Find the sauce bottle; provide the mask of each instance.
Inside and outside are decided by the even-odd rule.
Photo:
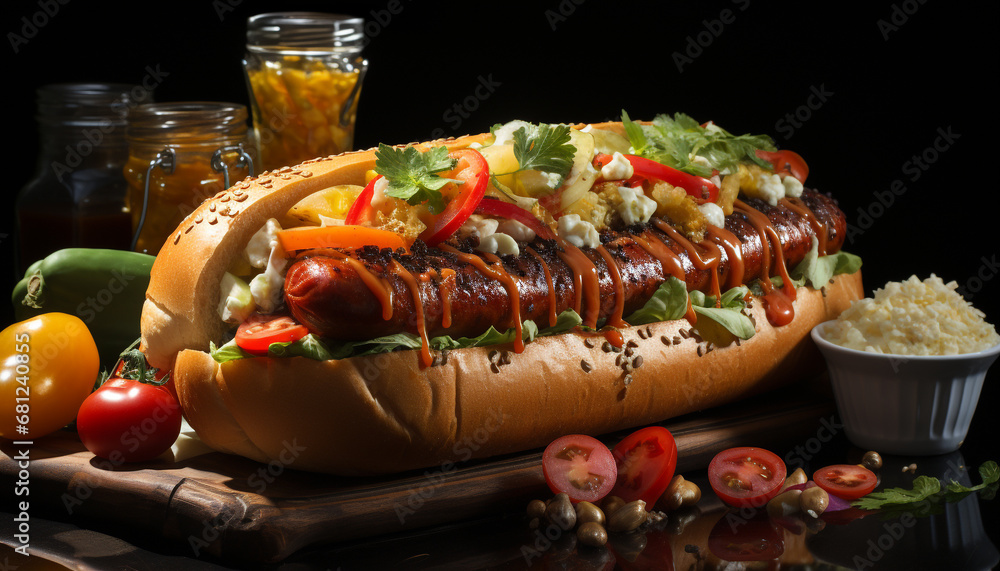
[[[254,157],[248,150],[248,115],[244,105],[214,102],[179,102],[141,105],[135,108],[129,118],[127,133],[129,155],[123,171],[129,187],[128,207],[131,214],[132,250],[155,255],[172,232],[200,203],[224,190],[241,179],[254,174]]]
[[[352,150],[358,98],[369,62],[360,55],[364,41],[363,19],[333,14],[309,12],[260,13],[247,20],[246,54],[243,62],[249,89],[256,138],[262,169],[269,170],[297,164],[305,160]]]
[[[125,132],[129,110],[140,102],[152,100],[152,93],[130,84],[67,83],[42,86],[37,91],[37,117],[40,145],[35,177],[22,188],[16,201],[17,265],[21,273],[31,264],[60,249],[71,247],[129,249],[131,237],[131,223],[126,207],[127,186],[122,170],[128,156]]]

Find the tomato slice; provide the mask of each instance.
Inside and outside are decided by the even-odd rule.
[[[368,245],[395,250],[399,248],[407,249],[408,245],[402,236],[390,231],[369,227],[353,225],[309,227],[294,228],[280,231],[277,235],[278,240],[285,252],[291,254],[296,251],[317,248],[330,248],[357,249]]]
[[[627,181],[626,186],[633,186],[645,179],[654,180],[661,180],[675,186],[683,188],[688,194],[697,199],[702,199],[712,202],[716,202],[719,192],[718,186],[706,179],[686,173],[650,159],[634,155],[624,155],[632,165],[634,172],[633,177]]]
[[[846,500],[852,500],[857,499],[869,493],[877,486],[878,478],[873,472],[861,466],[844,464],[838,464],[822,468],[814,473],[813,478],[817,485],[831,494]]]
[[[530,212],[514,204],[497,199],[491,198],[484,198],[477,207],[475,213],[491,215],[514,220],[522,223],[529,227],[536,235],[544,239],[555,239],[556,235],[548,226],[543,223]]]
[[[616,461],[618,472],[617,483],[611,493],[620,497],[627,502],[639,499],[645,501],[648,509],[652,509],[656,502],[665,491],[674,475],[677,461],[677,445],[672,435],[666,428],[659,426],[651,426],[632,433],[616,445],[612,451]]]
[[[307,328],[295,321],[292,317],[285,315],[269,315],[255,314],[239,326],[235,338],[237,344],[241,349],[256,355],[267,355],[269,346],[273,343],[297,341],[309,333]]]
[[[789,174],[803,183],[804,183],[809,173],[809,167],[802,157],[798,154],[792,151],[784,150],[772,152],[757,149],[756,154],[758,157],[771,163],[776,174]]]
[[[373,178],[364,188],[352,204],[345,217],[344,225],[359,225],[374,219],[374,208],[370,205],[374,194],[374,184],[383,177],[379,175]]]
[[[611,451],[600,441],[590,436],[577,434],[560,437],[548,445],[543,454],[543,471],[547,484],[554,493],[565,492],[573,503],[584,501],[595,502],[606,496],[615,484],[617,471]]]
[[[489,177],[489,166],[482,154],[473,149],[460,149],[449,153],[449,157],[458,160],[455,169],[440,175],[445,178],[457,179],[463,181],[456,196],[449,201],[443,212],[435,217],[434,224],[422,233],[420,237],[430,246],[434,246],[450,237],[471,215],[484,197]]]
[[[762,507],[772,498],[778,494],[786,476],[786,468],[784,463],[776,454],[763,449],[751,447],[738,447],[725,450],[717,454],[710,463],[708,470],[709,481],[714,491],[723,502],[735,507]]]

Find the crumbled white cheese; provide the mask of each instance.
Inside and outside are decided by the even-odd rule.
[[[263,268],[268,262],[269,255],[274,247],[277,243],[277,233],[283,229],[275,218],[268,220],[262,228],[251,237],[245,250],[245,254],[252,267],[257,268]]]
[[[383,176],[375,182],[373,186],[373,191],[372,198],[370,203],[374,209],[379,209],[383,203],[387,200],[388,197],[385,192],[389,185],[389,180]]]
[[[761,173],[757,183],[758,197],[766,201],[773,206],[777,205],[778,200],[785,197],[785,187],[779,175],[766,173]]]
[[[624,223],[628,225],[646,223],[656,211],[657,204],[652,198],[646,197],[641,188],[619,187],[618,191],[622,201],[617,205],[617,210]]]
[[[615,151],[612,160],[601,168],[601,176],[606,180],[623,180],[631,178],[634,173],[634,169],[632,165],[622,153]]]
[[[500,223],[496,231],[508,235],[517,241],[526,242],[530,242],[534,240],[536,236],[535,232],[528,226],[516,220],[508,219]]]
[[[593,131],[593,125],[591,124],[587,124],[584,128],[580,129],[580,132],[587,133],[589,133]]]
[[[723,209],[716,204],[709,202],[705,202],[697,206],[704,216],[707,223],[714,226],[722,228],[725,226],[725,215]]]
[[[513,142],[513,133],[523,127],[531,127],[530,123],[520,120],[514,120],[503,125],[494,132],[494,145],[499,145]]]
[[[708,159],[700,155],[692,154],[689,155],[689,161],[693,164],[704,166],[708,168],[713,168],[713,166]]]
[[[474,235],[481,240],[486,237],[496,232],[499,225],[498,221],[491,218],[487,218],[477,214],[472,214],[463,224],[458,233],[464,235]]]
[[[549,188],[554,190],[559,188],[562,185],[564,178],[563,176],[557,173],[543,172],[538,173],[545,179],[545,185]]]
[[[958,284],[953,281],[947,284],[932,273],[929,278],[921,281],[915,275],[902,282],[890,282],[874,292],[874,296],[853,302],[825,332],[824,337],[830,342],[850,348],[868,352],[907,355],[948,355],[968,353],[984,350],[1000,343],[1000,337],[993,326],[985,321],[985,315],[969,303],[956,291]]]
[[[250,290],[257,307],[264,313],[269,313],[275,311],[283,300],[283,293],[284,273],[289,262],[284,256],[284,250],[276,242],[270,253],[265,271],[254,277],[250,283]]]
[[[577,214],[567,214],[559,218],[558,223],[558,235],[576,247],[582,247],[595,248],[600,245],[600,239],[599,234],[594,225],[589,222],[581,220],[581,217]]]
[[[795,177],[786,175],[782,180],[785,190],[785,197],[801,197],[803,190],[803,184],[797,179]]]
[[[501,255],[512,255],[517,256],[520,252],[517,242],[509,235],[502,233],[494,233],[480,240],[477,250]]]

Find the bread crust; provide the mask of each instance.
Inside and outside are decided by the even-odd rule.
[[[536,339],[517,355],[510,345],[453,350],[435,366],[423,368],[415,350],[321,362],[300,357],[282,359],[252,358],[217,364],[206,352],[183,350],[176,360],[175,383],[188,421],[210,447],[265,462],[278,461],[298,469],[342,475],[380,474],[440,465],[539,447],[563,434],[582,433],[597,435],[650,423],[739,400],[815,373],[822,362],[808,335],[813,325],[835,317],[863,293],[860,273],[838,276],[821,291],[801,287],[794,303],[796,318],[788,325],[776,328],[768,324],[760,303],[751,302],[757,333],[749,340],[737,344],[733,338],[708,340],[703,332],[691,336],[688,321],[678,320],[620,329],[634,367],[636,355],[642,357],[642,365],[629,373],[632,381],[625,385],[624,352],[605,352],[603,334],[574,332]]]
[[[364,184],[365,173],[374,167],[375,148],[309,161],[249,178],[205,201],[179,226],[160,251],[153,266],[141,323],[141,345],[151,365],[171,369],[186,418],[205,443],[217,450],[310,471],[347,475],[391,473],[540,447],[563,433],[600,434],[654,422],[738,400],[815,372],[822,361],[808,337],[812,326],[834,317],[863,294],[860,273],[837,277],[821,291],[799,288],[793,323],[776,329],[769,325],[759,302],[750,303],[757,334],[740,344],[729,334],[711,331],[704,324],[695,335],[685,319],[622,329],[625,351],[605,351],[603,333],[575,332],[537,339],[517,355],[509,345],[455,350],[438,356],[435,366],[424,367],[416,350],[320,362],[305,358],[252,358],[217,364],[206,351],[211,341],[219,342],[226,328],[216,313],[222,276],[269,217],[279,217],[307,195],[340,184]],[[485,134],[423,143],[457,149],[490,139]],[[622,131],[620,123],[593,125]]]

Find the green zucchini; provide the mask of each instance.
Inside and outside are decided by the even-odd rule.
[[[44,313],[61,312],[75,315],[85,322],[94,338],[100,354],[102,366],[110,369],[117,360],[120,353],[131,345],[140,335],[140,317],[154,256],[129,251],[104,249],[69,248],[57,251],[31,265],[12,293],[15,318],[19,321]]]

